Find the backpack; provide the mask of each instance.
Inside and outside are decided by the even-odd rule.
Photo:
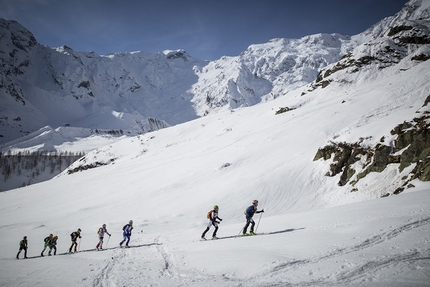
[[[124,226],[122,230],[125,231],[126,228],[128,224],[124,225]]]
[[[207,218],[210,219],[211,217],[211,213],[215,210],[210,210],[207,214]]]
[[[103,228],[99,228],[97,232],[98,235],[101,231],[102,229]]]
[[[45,243],[48,243],[50,241],[50,237],[46,237],[44,240]]]
[[[70,235],[72,239],[73,239],[75,235],[74,236],[75,232],[72,232]]]
[[[244,213],[246,216],[247,210],[252,206],[248,207],[244,210]]]

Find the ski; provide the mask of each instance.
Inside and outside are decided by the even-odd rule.
[[[253,234],[249,234],[245,235],[241,234],[228,236],[224,236],[218,237],[217,235],[217,240],[228,239],[239,238],[246,237],[250,237],[268,235],[280,234],[282,233],[293,232],[293,231],[302,229],[304,228],[300,228],[294,229],[295,228],[292,228],[283,230],[268,232],[264,232]],[[200,240],[203,241],[212,241],[210,240]]]
[[[93,252],[110,250],[119,249],[139,248],[141,247],[150,246],[155,244],[157,243],[149,243],[147,244],[133,245],[125,246],[111,247],[105,248],[98,250],[96,248],[90,249],[80,250],[76,252],[70,252],[58,253],[55,255],[48,256],[50,255],[42,256],[38,255],[34,256],[27,256],[27,258],[22,258],[16,259],[14,260],[33,259],[49,257],[61,256],[68,255],[72,255],[80,253]]]
[[[241,235],[222,236],[218,237],[211,240],[203,239],[199,240],[202,241],[209,241],[216,240],[229,239],[238,238],[247,237],[251,237],[263,235],[268,235],[272,233],[257,233],[259,234],[255,234],[251,235],[252,234],[245,235],[239,234]]]

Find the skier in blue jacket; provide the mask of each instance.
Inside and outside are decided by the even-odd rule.
[[[123,228],[123,237],[124,237],[122,241],[121,241],[119,245],[122,246],[122,245],[126,240],[126,246],[127,248],[130,241],[131,233],[131,232],[133,228],[133,222],[131,219],[128,224],[126,224]]]
[[[246,219],[246,224],[243,229],[243,234],[244,236],[249,235],[255,235],[254,230],[255,223],[252,217],[256,213],[260,213],[264,212],[264,209],[263,209],[259,211],[257,209],[258,204],[258,200],[253,200],[252,205],[248,207],[245,211]],[[247,234],[247,230],[250,224],[251,224],[250,234]]]

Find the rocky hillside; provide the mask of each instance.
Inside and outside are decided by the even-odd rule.
[[[340,186],[350,185],[352,192],[360,191],[360,180],[372,172],[380,173],[394,168],[393,178],[394,186],[383,196],[400,193],[409,186],[409,182],[417,178],[423,181],[430,181],[430,163],[428,156],[430,152],[429,122],[430,106],[430,91],[424,86],[420,93],[412,96],[418,97],[426,96],[422,108],[416,111],[416,116],[411,120],[399,120],[397,125],[393,126],[390,134],[382,137],[378,142],[369,145],[369,139],[364,135],[355,142],[341,142],[334,140],[318,150],[314,160],[322,159],[331,161],[330,169],[326,174],[331,177],[338,176]],[[386,19],[366,32],[372,36],[370,40],[345,55],[340,61],[321,70],[316,80],[308,86],[303,95],[318,89],[323,89],[331,85],[342,86],[349,85],[364,84],[372,77],[384,77],[384,73],[402,73],[430,59],[430,1],[415,0],[408,3],[403,10],[393,17]],[[407,84],[396,83],[401,90]]]

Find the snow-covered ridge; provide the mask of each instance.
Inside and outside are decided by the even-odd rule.
[[[218,112],[256,105],[279,98],[309,83],[302,94],[336,82],[335,92],[348,86],[366,82],[375,77],[383,78],[389,73],[408,69],[427,59],[428,47],[425,41],[428,30],[428,3],[424,1],[411,1],[401,12],[380,22],[359,35],[347,36],[336,34],[316,34],[297,39],[273,39],[267,43],[251,45],[237,57],[224,57],[215,61],[208,62],[193,58],[183,50],[168,50],[153,54],[141,51],[100,56],[93,53],[78,52],[66,46],[53,49],[39,45],[19,24],[1,20],[4,28],[14,27],[0,43],[10,54],[1,55],[9,67],[3,78],[4,82],[0,90],[4,104],[1,108],[0,126],[4,137],[30,133],[46,126],[57,127],[66,126],[84,131],[87,137],[94,138],[94,131],[109,130],[120,131],[120,135],[132,136],[156,130]],[[65,138],[55,133],[42,131],[2,146],[2,151],[29,149],[35,150],[60,149],[75,145],[76,150],[86,137]],[[425,43],[404,43],[406,39],[416,39],[418,34]],[[295,109],[307,103],[308,98],[288,106]],[[382,68],[399,65],[389,72],[380,72]],[[25,45],[19,45],[10,39],[24,39]],[[414,24],[413,28],[404,28],[404,20]],[[85,145],[82,151],[89,151],[91,146]],[[367,66],[368,62],[377,64]],[[20,37],[13,35],[23,33]]]
[[[347,37],[336,34],[331,35],[321,34],[307,36],[301,39],[275,39],[264,44],[252,45],[238,57],[226,57],[210,62],[193,58],[183,50],[168,50],[153,54],[141,51],[100,56],[94,53],[78,52],[66,46],[51,48],[38,44],[30,32],[15,22],[1,20],[1,29],[6,36],[1,39],[0,46],[4,52],[0,56],[5,64],[2,74],[3,78],[0,88],[0,97],[5,104],[0,111],[0,126],[1,142],[8,142],[48,125],[55,128],[65,123],[76,127],[106,129],[119,128],[136,132],[147,132],[138,123],[148,118],[153,118],[171,125],[185,122],[216,111],[254,105],[280,96],[315,79],[319,69],[340,59],[343,54],[354,46]],[[122,122],[106,116],[116,111],[135,116],[135,122]]]

